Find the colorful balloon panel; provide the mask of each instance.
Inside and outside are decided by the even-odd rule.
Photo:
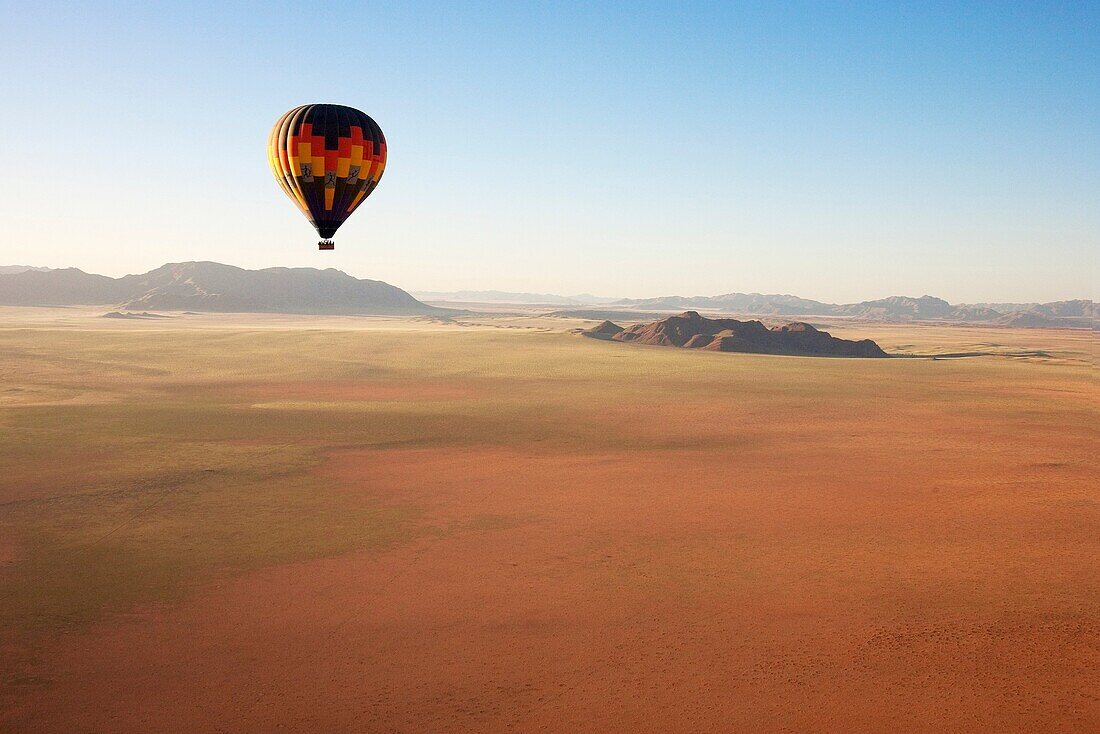
[[[302,211],[324,239],[330,239],[347,218],[375,189],[385,168],[387,151],[383,133],[373,119],[361,111],[341,105],[313,104],[294,108],[278,119],[269,135],[268,150],[269,163],[278,184]]]

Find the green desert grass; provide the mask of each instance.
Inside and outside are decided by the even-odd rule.
[[[94,321],[55,329],[46,324],[0,330],[0,530],[15,546],[0,575],[4,627],[25,630],[86,623],[109,613],[171,599],[214,576],[411,541],[424,531],[415,520],[425,508],[390,506],[346,492],[322,470],[327,454],[335,450],[376,446],[500,447],[543,452],[653,451],[757,447],[760,460],[781,460],[784,441],[815,441],[824,446],[873,446],[875,425],[941,424],[947,441],[980,443],[983,432],[1059,430],[1086,438],[1095,415],[1093,378],[1074,341],[1063,351],[1071,357],[1058,363],[995,358],[963,360],[838,360],[715,354],[597,342],[558,332],[385,322],[380,328],[321,328],[323,321],[258,328],[242,317],[236,325],[219,321],[216,328],[138,324],[109,329]],[[890,339],[922,347],[934,346],[935,334],[891,327]],[[348,385],[385,385],[390,391],[378,399],[339,392]],[[513,520],[493,517],[450,533],[506,526]],[[950,352],[975,334],[939,331]],[[461,388],[432,396],[439,385]]]
[[[243,471],[214,469],[157,473],[145,481],[128,481],[75,494],[21,502],[7,510],[6,524],[21,540],[16,566],[0,584],[7,602],[2,613],[2,623],[24,628],[88,623],[109,611],[121,611],[138,604],[175,598],[195,583],[210,579],[220,573],[236,573],[274,564],[291,562],[363,548],[384,547],[410,538],[408,521],[416,512],[409,508],[380,507],[332,492],[306,474],[268,474],[253,468]]]

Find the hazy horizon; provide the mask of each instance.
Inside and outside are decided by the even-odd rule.
[[[834,301],[805,294],[787,291],[728,290],[711,293],[655,293],[635,295],[624,295],[606,292],[549,290],[527,291],[503,287],[471,288],[460,287],[440,288],[425,288],[407,287],[398,283],[389,283],[415,296],[425,293],[452,294],[468,292],[490,292],[533,296],[538,295],[565,298],[575,298],[586,295],[599,299],[625,299],[636,300],[669,297],[715,297],[734,293],[755,294],[771,296],[792,296],[827,303],[854,303],[877,300],[893,296],[918,298],[928,296],[943,298],[953,304],[998,303],[1006,304],[1019,303],[1045,303],[1061,301],[1093,300],[1092,296],[1070,296],[1042,301],[1027,301],[1019,299],[1009,299],[981,301],[953,301],[931,292],[892,293],[866,296],[845,301]],[[163,263],[158,267],[189,262],[213,262],[217,264],[254,270],[269,267],[283,267],[324,269],[335,266],[309,265],[282,265],[260,266],[252,268],[219,261],[176,261]],[[56,269],[73,267],[91,274],[105,275],[116,278],[128,275],[140,275],[149,270],[123,272],[118,274],[101,273],[70,265]],[[0,263],[0,268],[8,267],[53,268],[49,266],[22,263]],[[336,268],[356,278],[375,280],[381,280],[367,275],[352,273]]]
[[[8,170],[41,173],[64,188],[28,185],[25,175],[4,178],[0,260],[120,275],[175,261],[212,260],[252,268],[283,266],[332,267],[415,291],[486,290],[650,296],[740,292],[789,293],[828,302],[851,302],[898,294],[933,294],[953,302],[1038,302],[1096,297],[1100,186],[1100,39],[1096,4],[904,6],[757,3],[722,9],[703,4],[545,8],[489,3],[459,8],[441,3],[277,8],[202,3],[162,8],[94,2],[80,5],[23,4],[8,10],[1,104],[9,130]],[[273,182],[265,160],[265,139],[275,118],[294,105],[322,100],[354,105],[377,119],[389,141],[389,165],[377,191],[337,234],[335,252],[317,253],[315,233]],[[288,32],[329,26],[331,48],[360,48],[334,64],[287,46]]]

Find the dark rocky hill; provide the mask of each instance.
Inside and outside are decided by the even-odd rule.
[[[609,320],[605,320],[600,324],[596,326],[582,331],[581,333],[585,336],[592,338],[607,340],[612,339],[625,330],[621,327]]]
[[[581,333],[591,338],[643,344],[715,351],[791,355],[853,357],[884,357],[889,356],[872,340],[846,340],[837,338],[806,323],[794,322],[769,328],[759,321],[741,321],[734,319],[709,319],[694,311],[687,312],[647,324],[637,324],[624,329],[609,321]]]

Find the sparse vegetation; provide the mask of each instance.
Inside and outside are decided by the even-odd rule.
[[[911,570],[924,562],[924,542],[948,552],[956,518],[986,516],[1004,491],[1013,499],[994,514],[1010,527],[1022,501],[1040,520],[1080,501],[1072,488],[1089,474],[1087,441],[1095,419],[1087,334],[882,325],[833,329],[848,339],[874,335],[888,351],[906,354],[1047,354],[1023,358],[838,360],[623,347],[573,336],[560,318],[471,316],[451,322],[260,317],[184,317],[168,320],[103,320],[97,311],[36,312],[11,313],[0,336],[0,624],[7,656],[0,666],[0,688],[43,691],[33,664],[44,641],[59,631],[84,632],[137,610],[179,605],[217,584],[261,571],[356,553],[386,559],[413,545],[444,564],[455,559],[431,554],[451,543],[491,544],[501,537],[524,564],[525,579],[548,577],[576,596],[595,578],[616,598],[658,610],[668,597],[703,600],[734,590],[747,594],[789,582],[788,569],[846,579],[856,590],[908,599],[914,591],[882,580],[882,559]],[[887,479],[900,495],[889,506],[926,521],[933,540],[876,520],[856,496],[883,502],[876,489]],[[532,552],[530,543],[556,532],[586,561],[560,565]],[[668,527],[646,509],[641,535],[622,528],[614,518],[657,498],[667,508]],[[943,519],[905,493],[940,491],[962,513]],[[781,540],[787,512],[791,522],[810,523],[803,540]],[[808,509],[821,491],[845,510],[836,515]],[[1052,586],[1042,609],[1069,613]],[[843,564],[842,553],[866,554],[856,567]],[[1026,564],[1032,551],[1026,543],[1011,550]],[[777,524],[766,535],[743,519]],[[820,553],[841,565],[822,568]],[[734,567],[716,562],[735,552]],[[982,542],[1006,542],[995,532]]]

